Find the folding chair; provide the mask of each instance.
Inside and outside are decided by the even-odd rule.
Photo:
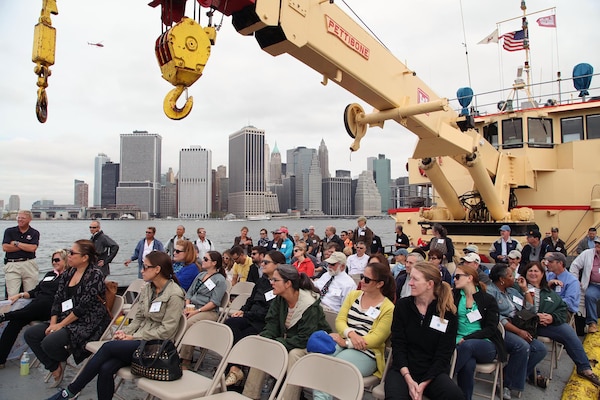
[[[493,400],[494,400],[496,395],[496,389],[499,388],[503,391],[503,362],[496,358],[496,359],[489,363],[477,363],[476,366],[474,376],[474,380],[483,382],[492,383],[491,395],[487,395],[473,391],[473,395],[475,395]],[[477,374],[493,374],[493,380],[478,377]],[[503,325],[500,322],[497,329],[501,332],[503,340],[505,335],[505,330]],[[502,394],[498,397],[502,398]]]
[[[554,369],[558,367],[558,362],[559,352],[558,347],[560,344],[548,337],[542,336],[538,336],[537,339],[541,342],[545,344],[550,344],[550,366],[549,379],[552,379]]]
[[[255,285],[253,282],[249,282],[245,281],[243,282],[238,282],[233,286],[229,292],[230,298],[232,300],[237,296],[241,294],[246,294],[250,295]]]
[[[123,313],[128,313],[131,308],[133,304],[137,302],[140,294],[143,287],[146,283],[143,279],[136,279],[132,281],[124,293],[123,296],[125,300],[125,303],[123,307]]]
[[[226,366],[226,358],[230,351],[233,344],[233,334],[230,328],[226,325],[211,321],[204,320],[196,323],[188,329],[179,345],[189,345],[206,349],[219,355],[221,358],[217,371],[213,379],[208,378],[189,370],[184,370],[182,378],[175,381],[168,382],[151,380],[146,378],[140,378],[137,383],[137,387],[153,396],[165,400],[184,400],[191,399],[205,395],[215,379],[219,379],[220,374]]]
[[[259,336],[253,335],[241,339],[231,350],[227,358],[226,362],[222,364],[215,376],[206,396],[202,397],[203,400],[230,400],[249,399],[242,394],[232,391],[226,391],[225,380],[225,370],[228,364],[240,365],[255,368],[269,375],[275,379],[275,384],[267,400],[273,400],[282,382],[287,369],[288,361],[288,352],[284,345],[279,342]],[[220,393],[215,393],[219,389]]]
[[[337,332],[335,323],[338,313],[329,309],[323,308],[326,320],[330,326],[333,332]]]
[[[217,322],[223,322],[233,313],[240,310],[250,296],[250,294],[238,294],[230,303],[227,307],[221,309]]]
[[[335,398],[347,400],[358,400],[362,399],[364,389],[362,376],[357,367],[347,361],[337,358],[317,353],[311,353],[299,359],[291,368],[284,382],[277,398],[279,400],[284,400],[284,394],[288,385],[293,385],[324,392],[330,394]]]

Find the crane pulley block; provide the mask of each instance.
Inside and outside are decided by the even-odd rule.
[[[34,26],[34,39],[32,55],[32,61],[37,64],[42,64],[46,66],[54,65],[55,59],[56,29],[41,22]]]

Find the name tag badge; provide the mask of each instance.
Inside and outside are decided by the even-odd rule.
[[[519,279],[521,276],[518,272],[515,272],[515,280]]]
[[[281,248],[286,248],[286,244],[285,243],[281,245]]]
[[[523,299],[520,298],[514,295],[513,296],[513,303],[514,303],[520,306],[523,306]]]
[[[360,236],[364,236],[365,234],[364,230],[363,232],[362,230],[359,234]]]
[[[561,247],[556,247],[556,251],[560,252],[562,250]]]
[[[73,300],[71,299],[69,299],[62,302],[62,312],[68,311],[72,309],[73,309],[74,305],[73,304]]]
[[[374,319],[378,317],[380,313],[380,310],[375,307],[372,307],[372,306],[366,311],[366,315]]]
[[[44,278],[43,281],[43,282],[47,282],[52,281],[56,278],[53,276],[48,276]]]
[[[341,296],[342,292],[341,293],[341,289],[337,288],[338,289],[329,289],[329,293],[333,296]]]
[[[216,287],[216,285],[209,277],[204,283],[204,284],[210,292],[211,291]]]
[[[556,285],[555,290],[556,293],[560,293],[562,291],[562,287],[560,285]]]
[[[158,312],[159,312],[161,307],[162,303],[161,301],[156,301],[158,302],[153,302],[151,305],[149,312],[153,313]]]
[[[482,317],[479,311],[480,310],[473,310],[466,315],[470,323],[472,323],[478,321],[482,319]]]
[[[429,327],[441,332],[444,333],[446,332],[448,324],[447,322],[442,322],[442,320],[437,316],[433,316]]]
[[[444,239],[437,239],[437,243],[439,244],[443,244],[444,243]]]
[[[276,296],[275,294],[274,296],[273,290],[267,291],[264,295],[267,302],[275,298]]]

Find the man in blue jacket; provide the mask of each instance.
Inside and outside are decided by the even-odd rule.
[[[501,237],[491,244],[489,251],[490,255],[497,263],[508,263],[508,255],[511,250],[515,250],[522,251],[522,247],[519,242],[511,238],[511,228],[507,225],[501,225],[500,230]]]
[[[147,228],[146,227],[145,238],[140,240],[136,246],[133,254],[130,259],[125,261],[124,265],[129,267],[129,262],[137,260],[138,262],[138,278],[142,278],[143,261],[147,254],[155,250],[164,252],[164,247],[162,243],[157,239],[155,239],[156,228],[151,226]]]

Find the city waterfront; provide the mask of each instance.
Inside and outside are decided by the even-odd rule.
[[[144,237],[145,227],[156,226],[156,238],[166,246],[169,239],[174,236],[177,225],[183,225],[186,229],[185,236],[193,240],[197,239],[196,229],[202,227],[206,229],[208,238],[219,252],[232,247],[235,236],[239,236],[241,227],[246,225],[249,229],[249,236],[256,242],[259,238],[259,230],[264,227],[270,232],[283,225],[289,229],[291,236],[295,233],[301,234],[302,229],[314,225],[316,234],[322,237],[326,226],[333,225],[339,230],[355,229],[356,219],[274,219],[262,221],[189,220],[101,220],[101,229],[119,244],[120,250],[111,266],[111,279],[116,281],[121,285],[126,285],[138,275],[135,262],[126,267],[122,264],[133,254],[135,246]],[[68,247],[78,239],[89,239],[89,220],[33,220],[30,225],[40,232],[40,244],[36,254],[41,276],[51,269],[50,256],[55,249]],[[381,239],[384,245],[391,245],[395,241],[394,220],[390,218],[369,219],[368,225]],[[16,220],[1,220],[0,231],[12,226],[16,226]],[[0,272],[0,287],[4,287],[4,273]]]

